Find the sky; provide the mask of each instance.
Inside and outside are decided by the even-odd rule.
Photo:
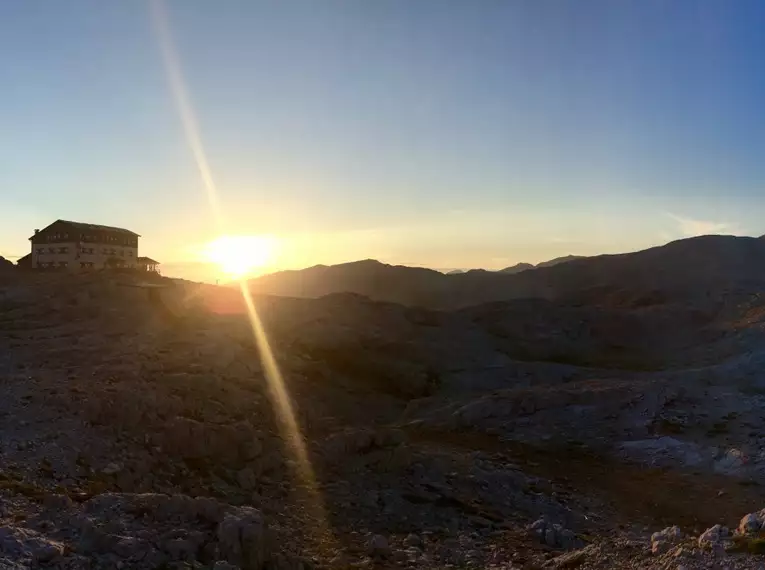
[[[168,274],[201,276],[204,244],[220,235],[273,236],[276,246],[268,270],[375,258],[385,262],[438,268],[499,267],[562,256],[630,251],[701,233],[765,234],[765,4],[759,1],[555,0],[185,0],[105,2],[98,0],[0,2],[0,255],[11,258],[29,252],[28,236],[58,218],[126,227],[141,234],[140,253],[162,261]],[[198,166],[201,155],[214,184],[207,186]]]

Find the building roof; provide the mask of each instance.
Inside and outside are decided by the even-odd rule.
[[[31,253],[29,253],[17,259],[16,263],[19,264],[31,260]]]
[[[135,260],[139,263],[152,264],[159,264],[161,263],[151,258],[142,256],[140,256]]]
[[[44,231],[48,228],[57,223],[65,224],[81,230],[101,231],[105,231],[140,237],[140,235],[127,229],[111,226],[78,222],[60,219],[59,219],[45,227],[42,231]],[[31,241],[32,237],[29,238]]]

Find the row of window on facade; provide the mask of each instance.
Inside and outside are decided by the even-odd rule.
[[[67,254],[69,251],[69,247],[57,247],[59,248],[49,247],[47,252],[50,254]],[[116,255],[125,256],[125,251],[123,250],[109,249],[104,248],[101,252],[104,255]],[[82,254],[95,254],[95,248],[81,248],[77,251]],[[45,254],[45,248],[37,248],[36,250],[38,255],[42,255]],[[133,254],[132,250],[127,250],[127,256],[132,258]]]
[[[118,243],[122,245],[137,247],[137,239],[129,237],[105,236],[97,236],[86,234],[79,234],[79,241],[102,241]],[[69,233],[57,233],[55,234],[49,234],[45,237],[47,241],[60,241],[69,239]]]
[[[39,267],[44,269],[47,268],[68,268],[69,264],[65,261],[59,261],[61,262],[56,262],[38,263]],[[80,268],[94,268],[94,262],[79,262]]]

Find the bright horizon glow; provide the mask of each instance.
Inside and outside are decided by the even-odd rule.
[[[276,242],[272,236],[222,236],[207,244],[204,251],[205,258],[209,261],[217,264],[227,277],[239,279],[264,268],[271,262],[275,254]]]

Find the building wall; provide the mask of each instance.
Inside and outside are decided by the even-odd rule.
[[[31,239],[31,267],[76,271],[107,268],[110,259],[116,260],[122,267],[137,268],[138,248],[138,236],[121,232],[81,229],[70,224],[57,222],[42,231],[36,233]]]
[[[89,243],[65,242],[46,244],[32,244],[32,268],[51,268],[51,262],[55,268],[73,270],[81,270],[90,268],[97,269],[105,268],[109,259],[113,258],[122,263],[124,267],[137,268],[138,247]],[[85,266],[81,264],[91,264]]]
[[[57,242],[59,243],[41,244],[32,244],[32,268],[46,268],[73,269],[74,253],[76,246],[76,242]]]

